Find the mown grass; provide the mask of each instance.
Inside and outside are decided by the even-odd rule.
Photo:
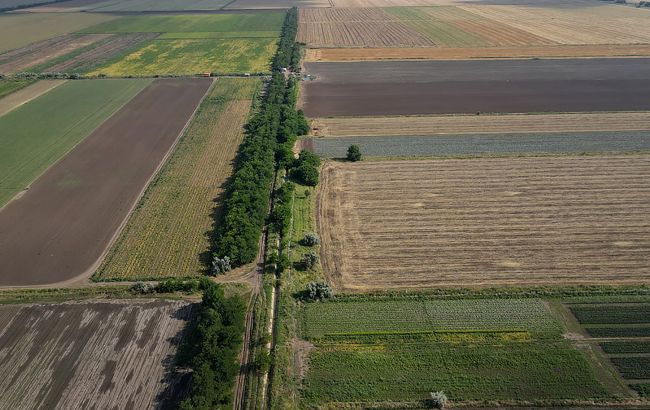
[[[247,118],[250,104],[262,83],[257,78],[222,78],[217,80],[209,95],[202,103],[197,113],[171,156],[142,199],[117,242],[96,275],[95,280],[146,279],[195,276],[204,272],[206,265],[205,255],[210,249],[210,233],[214,219],[211,215],[224,183],[232,171],[232,162],[242,137],[243,125]]]
[[[70,81],[10,112],[0,118],[0,127],[3,131],[0,135],[0,207],[32,182],[35,178],[82,140],[112,114],[150,83],[150,80],[112,80],[84,81]]]
[[[270,71],[270,61],[276,49],[276,40],[271,38],[234,38],[230,39],[198,39],[154,40],[115,63],[97,69],[89,74],[93,75],[122,76],[179,75],[195,74],[207,72],[223,74],[257,73]]]
[[[30,84],[34,82],[34,80],[19,80],[8,79],[4,80],[0,80],[0,98],[1,98],[18,90],[25,87]]]
[[[251,13],[247,14],[239,13],[230,14],[186,15],[154,16],[149,15],[139,16],[129,16],[93,26],[83,30],[84,33],[133,33],[138,32],[181,33],[220,32],[265,31],[271,31],[280,32],[285,13],[281,12],[265,12],[263,13]]]

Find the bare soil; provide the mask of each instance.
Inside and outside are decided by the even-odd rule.
[[[212,79],[166,79],[155,81],[98,128],[66,156],[35,181],[25,194],[6,205],[0,212],[0,286],[48,285],[90,275],[113,240],[153,175],[176,141],[211,84]]]
[[[0,380],[0,407],[6,409],[50,409],[115,408],[126,409],[165,408],[182,378],[173,371],[174,356],[193,306],[183,301],[88,301],[56,304],[0,305],[0,370],[4,376]]]
[[[650,224],[647,217],[650,213],[650,155],[619,156],[518,158],[489,158],[462,160],[441,160],[340,163],[328,162],[323,168],[317,215],[318,229],[322,239],[321,258],[325,272],[340,288],[353,291],[392,288],[569,284],[629,284],[650,282]]]
[[[17,108],[55,88],[64,83],[67,80],[42,80],[30,85],[11,94],[1,99],[0,100],[0,116],[1,116]]]
[[[650,109],[650,60],[642,58],[632,59],[608,59],[508,60],[472,61],[359,62],[349,63],[305,63],[306,72],[315,76],[317,80],[304,83],[302,97],[304,113],[310,117],[476,113],[578,112],[583,111],[633,111]]]

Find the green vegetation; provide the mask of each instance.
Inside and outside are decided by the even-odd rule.
[[[428,332],[466,331],[491,331],[528,332],[546,335],[559,335],[562,329],[540,299],[489,299],[467,300],[431,300],[423,299],[336,302],[338,301],[304,305],[303,330],[306,338],[321,338],[329,335],[400,334]]]
[[[273,70],[278,71],[284,68],[292,67],[297,72],[301,56],[301,49],[299,44],[295,42],[298,28],[298,9],[294,7],[287,12],[282,29],[279,46],[273,62]],[[297,87],[293,97],[293,98],[297,98]]]
[[[86,27],[111,20],[116,17],[108,14],[74,13],[18,13],[16,14],[0,14],[0,53],[28,45],[35,42],[40,41],[86,28]]]
[[[0,79],[0,98],[12,93],[13,92],[25,87],[35,81],[28,79]]]
[[[410,342],[404,339],[371,343],[322,343],[310,357],[310,367],[305,384],[304,400],[312,405],[326,402],[391,401],[424,401],[432,390],[443,390],[452,402],[467,400],[516,400],[577,399],[604,397],[606,393],[598,383],[583,356],[566,342],[550,342],[538,343],[526,340],[514,340],[511,334],[489,334],[462,333],[449,335],[449,341],[428,340]]]
[[[610,326],[612,327],[585,327],[589,334],[593,337],[650,337],[650,326],[646,327]]]
[[[141,90],[149,84],[151,80],[115,80],[85,81],[68,82],[30,102],[0,117],[0,127],[3,131],[0,135],[0,207],[32,182],[35,178],[93,131],[99,125]]]
[[[605,324],[609,323],[624,324],[650,323],[650,304],[595,304],[593,305],[573,305],[570,307],[572,312],[581,324]]]
[[[194,319],[189,326],[188,333],[179,350],[177,358],[179,363],[192,369],[190,392],[181,404],[180,409],[196,409],[227,408],[232,400],[232,393],[235,377],[239,371],[238,357],[242,342],[245,326],[244,322],[246,305],[242,298],[238,296],[226,297],[222,288],[213,282],[205,278],[201,282],[203,293],[202,302]]]
[[[268,209],[270,197],[269,189],[274,176],[275,160],[282,152],[282,143],[296,138],[298,130],[294,129],[294,124],[301,124],[288,119],[295,117],[295,99],[296,91],[292,82],[286,83],[283,75],[275,70],[267,89],[266,100],[262,103],[261,110],[247,124],[245,137],[239,151],[235,172],[226,194],[223,218],[217,224],[214,253],[213,257],[218,258],[229,257],[233,266],[239,266],[253,261],[258,252],[258,246]],[[281,40],[273,66],[276,67],[280,55],[287,55],[293,45]],[[287,15],[285,27],[297,26],[295,9]],[[283,29],[284,36],[288,29]]]
[[[610,359],[618,369],[623,377],[627,379],[650,379],[650,357],[641,357],[631,356],[629,357],[612,357]]]
[[[650,397],[650,383],[641,383],[639,384],[635,384],[631,385],[631,388],[638,392],[639,396],[644,397]]]
[[[361,160],[362,159],[362,155],[360,149],[358,145],[353,144],[349,146],[346,155],[346,159],[349,161],[356,162]]]
[[[185,0],[181,1],[177,0],[111,0],[95,4],[91,4],[85,9],[94,11],[109,12],[140,11],[172,11],[195,10],[217,10],[227,4],[228,0]]]
[[[192,276],[204,274],[210,261],[200,256],[210,250],[210,242],[206,235],[212,228],[213,220],[210,213],[219,214],[221,203],[214,203],[222,191],[220,187],[232,173],[232,162],[242,138],[243,126],[249,115],[250,101],[254,99],[261,85],[261,80],[254,78],[221,78],[216,81],[212,89],[201,105],[171,156],[147,190],[120,237],[96,275],[96,280],[142,280],[176,276]]]
[[[304,185],[311,186],[317,186],[319,179],[320,158],[316,155],[308,151],[304,150],[300,152],[299,157],[291,162],[289,171],[289,175]]]
[[[167,33],[192,33],[225,32],[280,31],[284,17],[284,12],[264,12],[258,13],[206,14],[202,15],[196,14],[162,16],[158,15],[149,15],[127,16],[90,27],[81,32],[87,33],[131,33],[144,32]]]
[[[190,75],[202,73],[229,74],[260,73],[269,71],[269,63],[276,47],[276,40],[272,38],[241,38],[211,39],[200,39],[153,40],[141,48],[133,52],[122,59],[110,65],[99,68],[88,74],[92,76],[103,75],[114,77],[129,76],[178,75]]]
[[[156,38],[163,40],[178,39],[202,39],[225,38],[277,38],[281,35],[279,31],[238,31],[222,32],[220,31],[216,32],[179,32],[164,33]]]
[[[611,341],[601,343],[600,345],[604,352],[610,354],[633,353],[650,353],[650,341]]]

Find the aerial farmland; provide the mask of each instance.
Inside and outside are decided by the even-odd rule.
[[[644,1],[556,0],[59,0],[0,0],[0,371],[0,409],[363,409],[524,408],[638,409],[650,407],[650,73],[650,9]]]

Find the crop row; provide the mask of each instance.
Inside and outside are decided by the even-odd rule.
[[[650,337],[650,327],[586,327],[588,333],[593,337]]]
[[[623,324],[650,323],[650,304],[598,304],[594,305],[574,305],[569,307],[580,323],[587,324],[605,324],[610,323]]]
[[[646,379],[650,378],[650,357],[616,357],[610,359],[618,369],[624,379]]]
[[[304,398],[310,404],[335,401],[341,402],[362,401],[412,401],[426,398],[430,391],[443,390],[451,400],[544,399],[602,397],[605,393],[594,377],[583,356],[565,343],[507,343],[496,345],[485,343],[462,346],[444,343],[360,345],[341,345],[337,348],[317,349],[310,357],[310,369],[306,380]]]
[[[303,313],[304,333],[307,338],[318,338],[331,334],[353,334],[366,333],[477,330],[504,331],[521,330],[534,332],[556,334],[559,330],[559,326],[540,299],[485,299],[481,300],[415,300],[332,302],[306,305]]]
[[[609,354],[632,353],[650,353],[650,341],[634,340],[636,341],[618,341],[604,342],[600,344],[600,345],[604,352]]]

